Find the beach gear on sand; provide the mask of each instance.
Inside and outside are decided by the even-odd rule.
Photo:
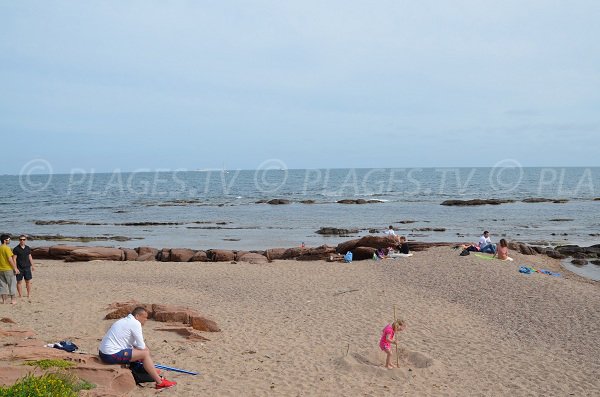
[[[524,266],[520,266],[519,268],[519,272],[525,274],[530,274],[532,273],[532,269],[528,267]]]
[[[190,371],[177,368],[173,367],[171,367],[155,363],[155,368],[172,371],[187,374],[193,375],[197,375],[200,373],[196,372]]]
[[[344,262],[349,263],[351,263],[353,258],[353,255],[351,251],[348,251],[344,256]]]
[[[78,346],[68,340],[64,340],[57,343],[51,344],[46,346],[66,351],[71,353],[76,351],[77,349],[78,351]]]
[[[479,258],[489,260],[496,259],[492,256],[491,256],[479,253],[475,253],[474,255]]]

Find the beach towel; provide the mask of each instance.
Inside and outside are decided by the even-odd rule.
[[[408,254],[398,253],[393,252],[389,254],[388,257],[393,259],[409,257],[413,256],[413,254],[411,253]]]
[[[539,272],[545,274],[550,275],[556,277],[560,277],[560,273],[553,272],[548,270],[542,269],[543,270],[539,270]]]
[[[482,259],[490,260],[495,259],[493,256],[491,256],[479,253],[475,253],[474,256],[475,256]]]

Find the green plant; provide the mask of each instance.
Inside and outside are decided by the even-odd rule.
[[[13,385],[9,387],[0,387],[0,397],[77,397],[79,390],[88,390],[96,387],[89,382],[79,379],[75,376],[67,373],[48,373],[41,376],[37,377],[32,374],[29,374],[19,380]]]
[[[46,369],[54,367],[57,368],[62,368],[64,369],[73,367],[76,365],[72,362],[60,359],[41,359],[43,360],[30,361],[25,363],[24,365],[36,366],[42,369]]]

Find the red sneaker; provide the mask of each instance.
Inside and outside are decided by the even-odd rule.
[[[177,383],[177,382],[166,380],[168,379],[162,379],[162,382],[158,384],[156,384],[156,389],[163,389],[170,388],[176,385]]]

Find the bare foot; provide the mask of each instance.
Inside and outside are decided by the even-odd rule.
[[[11,304],[15,305],[13,304],[17,304],[17,301],[16,300],[12,300],[11,303]]]

